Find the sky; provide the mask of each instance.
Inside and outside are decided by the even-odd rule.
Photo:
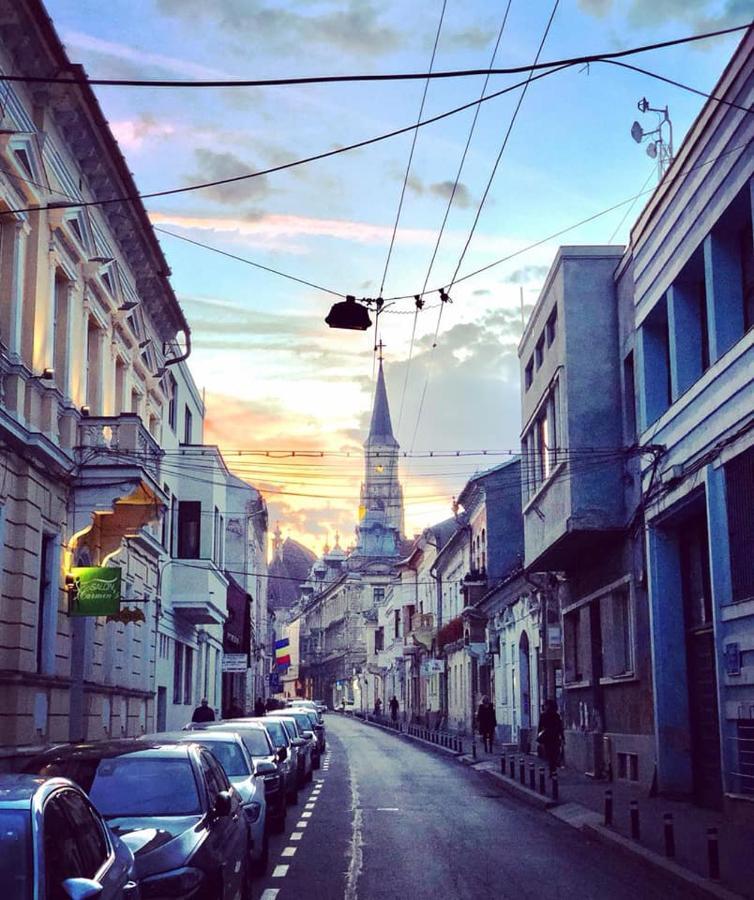
[[[361,446],[368,428],[375,374],[374,334],[328,329],[323,319],[338,294],[408,298],[386,305],[378,323],[395,434],[407,457],[401,461],[408,536],[450,515],[450,503],[472,473],[501,460],[479,456],[415,456],[432,451],[515,450],[519,442],[520,414],[518,340],[559,244],[623,243],[646,198],[625,205],[553,240],[547,237],[655,185],[655,164],[629,136],[634,118],[651,130],[657,116],[636,110],[642,96],[656,107],[668,106],[677,145],[701,108],[703,98],[645,76],[602,63],[547,77],[481,105],[439,246],[438,237],[474,118],[473,108],[419,129],[410,164],[413,132],[316,162],[230,185],[145,201],[172,271],[171,280],[192,329],[191,373],[206,398],[205,442],[220,444],[231,467],[265,492],[272,526],[318,551],[339,532],[344,548],[353,541],[362,471]],[[509,67],[533,62],[554,6],[546,0],[341,0],[108,0],[106,16],[99,0],[47,0],[48,11],[73,61],[81,62],[91,77],[190,79],[274,78],[313,75],[428,71],[436,39],[435,70],[488,67],[507,11],[494,64]],[[258,171],[373,137],[417,122],[426,81],[204,89],[97,87],[96,93],[141,191],[156,191]],[[754,0],[560,0],[540,55],[542,60],[610,51],[745,23],[754,17]],[[740,38],[735,35],[643,54],[632,62],[706,92],[712,89]],[[423,119],[480,98],[484,77],[432,81],[426,89]],[[318,285],[303,285],[180,240],[166,230]],[[508,260],[454,285],[440,315],[439,287],[507,256]],[[487,94],[521,81],[522,76],[492,76]],[[240,451],[297,450],[296,457],[272,457]],[[411,297],[426,288],[432,291],[417,315]],[[389,255],[401,194],[401,213]]]

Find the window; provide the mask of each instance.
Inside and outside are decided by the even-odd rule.
[[[548,479],[559,460],[558,407],[558,385],[556,381],[549,393],[541,402],[539,411],[522,440],[524,463],[524,495],[528,500],[538,491],[544,481]]]
[[[178,392],[177,383],[172,373],[168,373],[167,380],[168,402],[168,422],[171,429],[175,432],[177,421],[177,394]]]
[[[747,331],[754,326],[754,238],[751,221],[739,232],[739,246],[741,261],[744,319],[744,330]]]
[[[224,561],[224,518],[217,507],[215,507],[213,517],[213,526],[214,530],[213,537],[213,559],[218,567],[222,568]]]
[[[624,361],[623,369],[624,410],[625,420],[625,431],[626,443],[631,444],[635,444],[637,437],[637,426],[636,407],[634,359],[633,352],[629,352]]]
[[[130,410],[132,414],[141,415],[141,395],[139,391],[135,389],[132,389],[131,394],[131,401]]]
[[[109,848],[100,823],[95,817],[88,804],[80,794],[72,791],[63,791],[59,796],[60,805],[74,829],[86,877],[93,878],[104,864],[109,854]]]
[[[102,332],[95,321],[89,317],[87,328],[86,361],[86,403],[89,407],[92,415],[101,415],[102,355]]]
[[[712,624],[712,606],[706,514],[702,512],[686,522],[679,531],[679,543],[682,589],[685,612],[686,629],[691,630],[709,628]]]
[[[159,657],[162,659],[169,659],[170,644],[170,640],[169,636],[161,633],[159,636]]]
[[[754,546],[754,517],[751,512],[754,507],[754,447],[737,456],[725,465],[726,492],[732,589],[733,602],[754,598],[754,554],[751,550]]]
[[[177,549],[178,517],[178,498],[174,495],[172,495],[170,501],[168,544],[166,548],[171,556],[175,556]]]
[[[173,672],[173,704],[179,704],[182,702],[183,678],[183,655],[184,645],[180,642],[176,640],[174,646],[175,650]]]
[[[43,816],[43,840],[45,855],[45,868],[46,896],[54,900],[63,900],[66,896],[61,887],[63,881],[69,878],[87,877],[91,874],[85,870],[82,850],[79,845],[78,837],[72,823],[65,814],[58,795],[53,797],[45,804]]]
[[[375,630],[375,653],[379,652],[384,650],[384,629],[385,628],[381,627]]]
[[[58,540],[56,535],[42,534],[40,549],[36,658],[36,671],[40,673],[53,674],[55,669],[55,648],[57,628],[58,598]]]
[[[629,753],[617,752],[618,766],[618,778],[622,780],[639,781],[638,770],[638,755],[633,753]]]
[[[394,610],[394,637],[397,638],[400,636],[400,610]]]
[[[173,499],[168,485],[165,482],[162,489],[168,498],[168,503],[164,511],[162,521],[161,544],[169,553],[170,549],[170,541],[171,519],[173,503]]]
[[[126,410],[125,401],[126,395],[125,391],[126,375],[126,365],[122,359],[118,357],[115,363],[114,413],[117,416]]]
[[[189,445],[192,443],[192,414],[187,404],[184,413],[184,438],[183,443]]]
[[[373,605],[380,605],[384,601],[385,593],[385,589],[382,587],[374,587],[373,590]]]
[[[609,677],[617,677],[633,673],[633,645],[631,617],[631,601],[629,587],[625,585],[604,596],[600,602],[600,613],[602,665],[602,675]]]
[[[545,337],[543,333],[537,342],[535,349],[535,362],[537,371],[541,367],[543,363],[544,351],[544,347]]]
[[[568,683],[580,683],[584,678],[585,623],[581,620],[589,610],[585,606],[564,615],[564,646],[566,677]]]
[[[557,330],[557,307],[554,307],[547,320],[546,327],[546,339],[547,347],[550,347],[554,342]]]
[[[658,419],[668,408],[671,402],[670,356],[667,306],[664,297],[653,309],[639,329],[639,339],[642,352],[643,374],[643,415],[642,428],[646,428]]]
[[[525,368],[525,389],[527,390],[531,387],[533,379],[533,373],[534,367],[533,358],[531,358],[527,364]]]
[[[184,704],[191,704],[193,697],[193,659],[194,653],[191,647],[185,645],[184,652],[184,695],[183,700]]]
[[[178,558],[187,559],[200,559],[201,505],[200,501],[180,501],[178,505]]]

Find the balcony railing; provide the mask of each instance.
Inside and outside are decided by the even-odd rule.
[[[119,416],[111,417],[100,416],[83,418],[79,423],[77,452],[80,463],[90,466],[116,465],[120,463],[142,466],[158,482],[160,478],[160,463],[162,452],[160,446],[145,427],[137,414],[125,413]]]

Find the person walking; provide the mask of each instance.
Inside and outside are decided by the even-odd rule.
[[[209,707],[207,698],[203,698],[200,703],[200,704],[194,711],[192,717],[192,723],[201,723],[215,721],[215,714],[213,709]]]
[[[494,738],[494,734],[497,723],[495,709],[487,695],[484,695],[478,708],[477,713],[477,727],[482,737],[484,750],[486,752],[492,752],[492,747]]]
[[[389,702],[390,712],[392,721],[395,722],[397,721],[399,708],[399,702],[396,696],[394,694]]]
[[[562,719],[558,712],[557,705],[554,700],[547,700],[540,718],[537,737],[537,742],[542,746],[549,768],[550,776],[554,775],[559,766],[564,738],[564,731]]]
[[[382,703],[381,698],[377,697],[374,704],[374,716],[381,716],[382,707]]]
[[[261,717],[265,715],[266,709],[264,701],[261,697],[257,697],[254,707],[254,717]]]

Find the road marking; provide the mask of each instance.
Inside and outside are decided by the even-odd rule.
[[[277,865],[274,869],[272,875],[273,878],[282,878],[286,876],[288,871],[289,867],[288,865]]]
[[[310,802],[306,804],[305,805],[305,810],[312,810],[316,807],[314,802]]]
[[[292,841],[297,841],[301,840],[303,836],[303,832],[292,832],[290,837]]]
[[[351,807],[353,812],[351,841],[348,849],[349,861],[344,896],[344,900],[357,900],[358,895],[357,891],[359,878],[363,867],[363,812],[361,808],[360,795],[354,771],[352,767],[349,776],[351,799]]]
[[[399,811],[399,808],[389,807],[385,807],[383,808],[376,808],[376,811],[391,811],[391,812],[395,811]]]
[[[281,857],[294,857],[297,848],[290,846],[284,848],[281,853]]]
[[[307,821],[303,820],[297,823],[296,827],[299,828],[303,828],[307,827],[309,823]]]
[[[279,893],[279,889],[270,889],[272,888],[264,890],[260,896],[260,900],[275,900],[275,899]]]
[[[311,818],[313,814],[311,811],[306,811],[301,814],[302,819]]]

